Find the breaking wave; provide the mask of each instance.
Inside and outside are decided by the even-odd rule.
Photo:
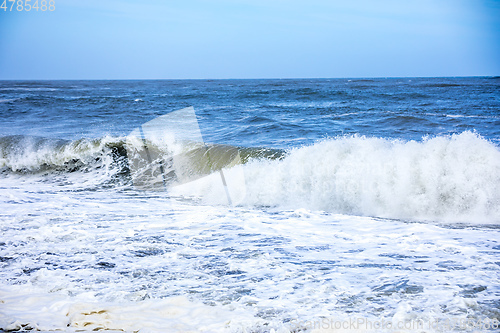
[[[500,151],[497,146],[473,132],[465,132],[456,135],[425,138],[421,141],[406,141],[358,136],[332,138],[288,151],[252,148],[241,148],[245,181],[245,197],[241,204],[252,206],[273,206],[285,208],[303,208],[339,213],[400,219],[489,223],[500,223]],[[70,141],[22,136],[0,137],[0,172],[5,173],[34,174],[97,173],[100,184],[118,181],[132,187],[127,161],[126,138],[108,136],[98,139],[85,139]],[[209,202],[225,204],[225,198],[214,194],[215,183],[221,181],[216,176],[173,190],[173,194],[201,197]],[[228,182],[231,183],[231,173],[227,172]]]
[[[245,170],[247,202],[258,205],[281,205],[293,207],[297,206],[339,213],[403,219],[465,222],[500,223],[500,149],[474,132],[465,132],[457,135],[425,138],[421,141],[395,141],[357,136],[336,138],[293,150],[286,158],[280,161],[259,161],[248,164]]]

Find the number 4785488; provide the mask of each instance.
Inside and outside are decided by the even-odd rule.
[[[29,11],[34,10],[39,11],[55,11],[55,0],[48,0],[50,1],[42,0],[33,0],[35,1],[29,0],[3,0],[2,5],[1,3],[0,9],[3,9],[5,11]]]

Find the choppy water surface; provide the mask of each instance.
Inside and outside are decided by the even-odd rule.
[[[0,330],[114,330],[149,332],[245,332],[356,331],[422,331],[427,332],[496,331],[500,317],[499,257],[500,189],[500,82],[495,78],[431,79],[313,80],[127,81],[0,81]],[[140,191],[131,182],[126,150],[126,136],[137,126],[165,113],[192,105],[195,109],[205,142],[234,145],[242,149],[245,181],[238,204],[230,206],[221,191],[218,174],[164,192]],[[227,182],[233,181],[231,169],[226,171]]]

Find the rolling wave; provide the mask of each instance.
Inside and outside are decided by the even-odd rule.
[[[82,139],[74,141],[30,136],[16,135],[0,137],[0,170],[5,173],[11,172],[22,174],[56,173],[91,172],[104,169],[111,175],[117,175],[128,176],[127,143],[127,137],[119,137],[107,136],[95,139]],[[243,163],[255,158],[278,159],[283,158],[285,151],[279,149],[261,148],[248,148],[240,147],[239,150]],[[160,149],[153,143],[147,142],[151,150]],[[143,145],[140,140],[136,144]]]
[[[500,223],[500,151],[497,146],[472,131],[454,135],[425,138],[421,141],[406,141],[358,136],[336,137],[288,151],[259,148],[240,148],[245,179],[245,198],[242,205],[293,208],[301,207],[337,213],[403,219],[459,222]],[[130,177],[127,160],[126,138],[108,136],[98,139],[84,139],[72,141],[23,136],[0,137],[0,172],[35,175],[60,174],[79,172],[89,173],[96,172],[106,176],[96,178],[109,180],[118,179],[127,182]],[[224,197],[217,198],[214,188],[221,178],[207,177],[192,184],[183,185],[171,191],[175,195],[197,196],[208,202],[225,204]],[[226,176],[231,183],[231,171]]]
[[[427,138],[422,141],[390,141],[385,139],[356,136],[336,138],[293,150],[287,157],[280,161],[256,161],[247,165],[245,170],[247,202],[256,205],[275,205],[307,208],[339,213],[403,219],[465,222],[500,223],[500,150],[495,145],[472,132],[464,132],[457,135]]]
[[[125,138],[108,136],[98,139],[82,139],[74,141],[20,135],[0,137],[0,167],[4,172],[7,171],[20,173],[61,172],[90,171],[105,167],[111,167],[120,162],[121,166],[125,167],[124,159],[126,156],[125,145]]]

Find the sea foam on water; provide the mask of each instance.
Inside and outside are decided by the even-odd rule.
[[[247,202],[256,205],[275,205],[289,207],[301,207],[338,213],[416,220],[474,221],[480,223],[498,223],[500,219],[500,151],[496,146],[472,132],[465,132],[457,135],[428,138],[420,142],[412,141],[408,142],[357,136],[332,139],[292,150],[287,157],[279,161],[256,161],[248,164],[245,169],[247,189]]]

